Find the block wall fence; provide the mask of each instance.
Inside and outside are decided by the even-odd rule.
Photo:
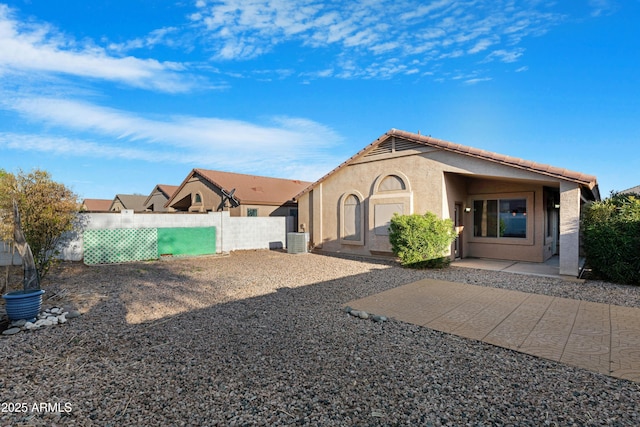
[[[215,227],[215,253],[226,253],[237,250],[268,249],[286,249],[286,237],[288,231],[295,231],[296,226],[293,222],[293,217],[231,217],[228,212],[190,213],[136,213],[132,210],[124,210],[119,213],[80,213],[80,219],[84,224],[84,230],[99,230],[161,228],[196,228]],[[73,236],[68,245],[60,249],[62,259],[68,261],[82,261],[84,257],[83,250],[83,237],[81,233]],[[21,260],[17,253],[12,254],[5,242],[0,242],[0,265],[21,265]]]

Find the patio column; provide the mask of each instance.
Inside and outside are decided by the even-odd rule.
[[[311,201],[311,212],[309,221],[312,223],[311,228],[312,235],[311,237],[313,245],[317,248],[322,248],[324,236],[323,235],[323,192],[322,183],[319,183],[309,194]]]
[[[579,273],[579,243],[581,193],[579,185],[575,183],[560,181],[560,240],[559,263],[559,273],[562,275],[577,277]]]

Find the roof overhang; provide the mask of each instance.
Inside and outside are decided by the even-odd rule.
[[[394,129],[393,128],[312,184],[294,197],[297,200],[316,186],[369,151],[391,138],[400,138],[410,142],[462,155],[467,156],[518,169],[528,171],[555,179],[575,182],[590,192],[594,200],[600,200],[600,196],[596,177],[566,169],[487,151],[427,136]]]

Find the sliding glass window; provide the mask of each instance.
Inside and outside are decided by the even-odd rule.
[[[474,210],[474,237],[507,238],[527,238],[527,199],[488,199],[486,200],[474,200],[473,204]]]

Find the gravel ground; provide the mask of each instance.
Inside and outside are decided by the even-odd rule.
[[[245,251],[223,256],[92,267],[68,262],[50,274],[46,295],[65,295],[45,301],[45,305],[74,304],[83,315],[65,324],[0,338],[4,359],[0,367],[1,402],[0,425],[198,426],[293,425],[362,426],[397,425],[640,425],[640,385],[485,344],[392,320],[382,323],[357,319],[341,311],[346,302],[427,277],[640,307],[640,288],[588,281],[584,284],[567,283],[554,279],[452,267],[438,272],[403,269],[392,262],[338,258],[314,254],[294,255],[270,251]]]

